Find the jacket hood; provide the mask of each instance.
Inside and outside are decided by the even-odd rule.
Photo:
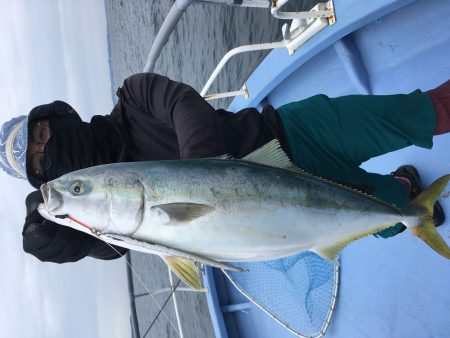
[[[28,116],[28,134],[27,145],[31,134],[31,126],[35,121],[44,119],[48,119],[55,116],[66,116],[72,119],[77,122],[81,122],[82,120],[77,112],[66,102],[57,100],[51,103],[47,104],[40,105],[33,108],[30,112]],[[47,181],[43,178],[33,176],[28,170],[26,170],[27,178],[29,182],[34,188],[39,189],[41,185]],[[27,168],[26,164],[24,168]]]

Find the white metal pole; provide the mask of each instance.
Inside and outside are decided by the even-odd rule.
[[[285,44],[282,40],[281,42],[267,43],[262,44],[246,45],[235,48],[226,53],[214,70],[201,92],[200,95],[205,96],[214,80],[215,80],[217,76],[228,60],[233,56],[240,53],[259,50],[264,50],[277,48],[281,48],[285,47]]]
[[[176,291],[174,291],[172,295],[174,304],[175,314],[178,326],[180,337],[180,338],[184,338],[183,332],[180,319],[177,301],[176,295]],[[172,288],[174,287],[172,274],[170,269],[168,269],[169,275],[169,281]]]
[[[154,69],[157,60],[164,46],[167,42],[170,35],[187,8],[194,0],[176,0],[176,1],[170,10],[159,31],[152,46],[150,51],[144,68],[144,72],[152,72]]]

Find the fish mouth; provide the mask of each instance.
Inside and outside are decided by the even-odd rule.
[[[48,212],[53,214],[57,212],[63,205],[63,200],[59,192],[54,189],[50,183],[43,183],[40,188],[44,201],[45,206]]]

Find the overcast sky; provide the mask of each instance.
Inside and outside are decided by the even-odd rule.
[[[0,0],[0,124],[17,115],[27,114],[33,106],[59,99],[67,101],[87,120],[92,114],[108,114],[112,108],[106,34],[106,25],[103,0]],[[0,336],[12,338],[17,337],[49,338],[56,337],[130,337],[129,307],[124,260],[112,262],[102,262],[84,258],[81,262],[59,265],[40,262],[32,256],[22,253],[21,234],[25,213],[24,199],[32,189],[26,181],[11,178],[1,170],[0,177],[1,190],[3,197],[0,209],[3,242],[0,248],[0,256],[2,301],[0,305]]]

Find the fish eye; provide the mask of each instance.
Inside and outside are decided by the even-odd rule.
[[[81,181],[74,181],[70,186],[70,192],[75,195],[78,195],[82,193],[83,191],[83,186]]]

